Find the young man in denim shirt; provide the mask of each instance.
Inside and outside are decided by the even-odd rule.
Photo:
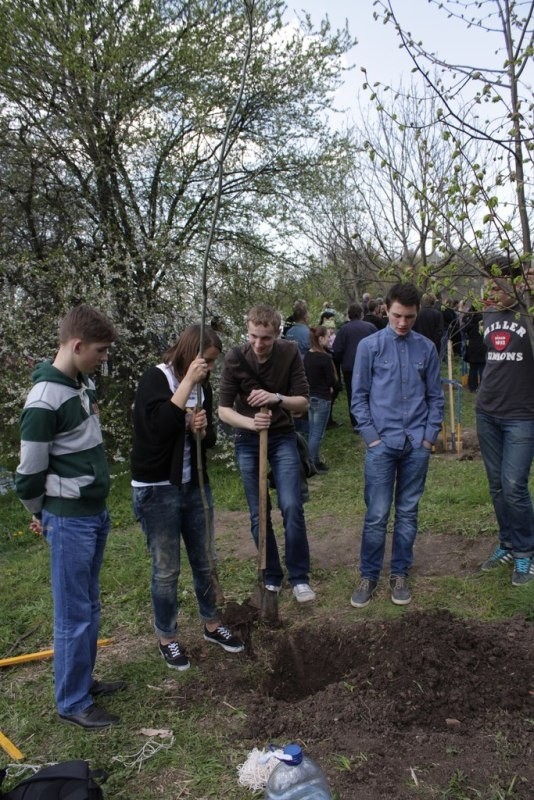
[[[365,461],[365,500],[367,508],[363,529],[360,554],[361,579],[351,598],[352,607],[361,608],[368,604],[377,586],[384,559],[387,526],[392,504],[395,497],[395,520],[393,529],[390,584],[392,603],[405,606],[412,600],[407,578],[413,559],[413,548],[417,530],[418,504],[424,490],[431,449],[440,431],[444,408],[439,359],[436,348],[430,340],[412,330],[419,310],[420,294],[412,283],[398,283],[391,288],[386,299],[389,323],[387,327],[361,341],[356,354],[352,388],[352,412],[357,421],[357,428],[367,446]]]

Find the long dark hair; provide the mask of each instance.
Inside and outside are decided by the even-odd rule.
[[[328,329],[322,325],[317,325],[319,326],[310,327],[310,342],[311,346],[314,350],[318,350],[327,352],[327,348],[326,348],[320,343],[319,339],[324,336],[328,335]]]
[[[170,363],[177,378],[181,380],[186,373],[193,360],[198,356],[200,348],[200,324],[194,324],[184,330],[174,345],[169,348],[163,356],[164,363]],[[215,331],[211,328],[207,327],[204,332],[203,352],[209,347],[214,347],[221,352],[223,348],[221,340]]]

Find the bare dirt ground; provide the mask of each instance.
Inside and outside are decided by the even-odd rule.
[[[220,653],[192,647],[191,654],[199,666],[199,680],[189,685],[183,700],[185,706],[207,694],[245,712],[229,722],[226,735],[242,748],[297,741],[322,765],[340,800],[406,800],[416,798],[443,798],[497,800],[508,798],[534,799],[534,640],[532,623],[519,616],[502,623],[461,622],[445,611],[431,614],[418,609],[416,600],[393,619],[384,621],[365,619],[348,604],[339,611],[298,607],[285,589],[281,598],[281,625],[275,629],[258,622],[249,604],[228,604],[225,618],[240,632],[247,645],[243,657],[220,658]],[[467,540],[457,536],[419,536],[413,576],[473,575],[493,544],[493,540]],[[338,565],[348,566],[359,550],[355,533],[330,528],[329,536],[310,537],[314,569],[332,570]],[[249,534],[248,514],[219,513],[217,527],[220,554],[249,559],[256,555]],[[260,662],[263,667],[259,672],[249,667]],[[318,526],[329,527],[327,517]]]

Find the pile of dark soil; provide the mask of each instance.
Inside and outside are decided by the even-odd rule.
[[[533,678],[534,640],[532,624],[519,617],[499,624],[456,620],[447,612],[432,614],[410,611],[391,621],[358,621],[342,628],[333,624],[333,620],[305,623],[298,627],[271,630],[243,618],[234,620],[247,640],[247,655],[241,659],[225,659],[214,680],[213,666],[206,662],[200,682],[188,688],[188,695],[208,692],[245,711],[244,722],[227,734],[250,748],[299,740],[323,767],[340,800],[404,800],[410,798],[442,798],[498,800],[507,797],[531,800],[534,796],[534,683]],[[258,675],[249,662],[268,661]]]

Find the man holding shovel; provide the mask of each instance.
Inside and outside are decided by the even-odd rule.
[[[285,561],[294,597],[300,603],[312,602],[316,596],[309,584],[309,551],[300,484],[300,462],[292,414],[302,414],[308,410],[309,389],[297,344],[279,338],[281,317],[275,309],[266,305],[255,305],[247,315],[248,342],[227,352],[222,372],[218,413],[221,421],[234,427],[236,455],[250,512],[252,537],[258,546],[261,516],[266,512],[266,560],[263,572],[264,591],[276,595],[280,590],[283,574],[271,519],[269,497],[265,498],[268,509],[260,509],[260,437],[268,435],[266,453],[273,475],[284,526],[285,540]]]

